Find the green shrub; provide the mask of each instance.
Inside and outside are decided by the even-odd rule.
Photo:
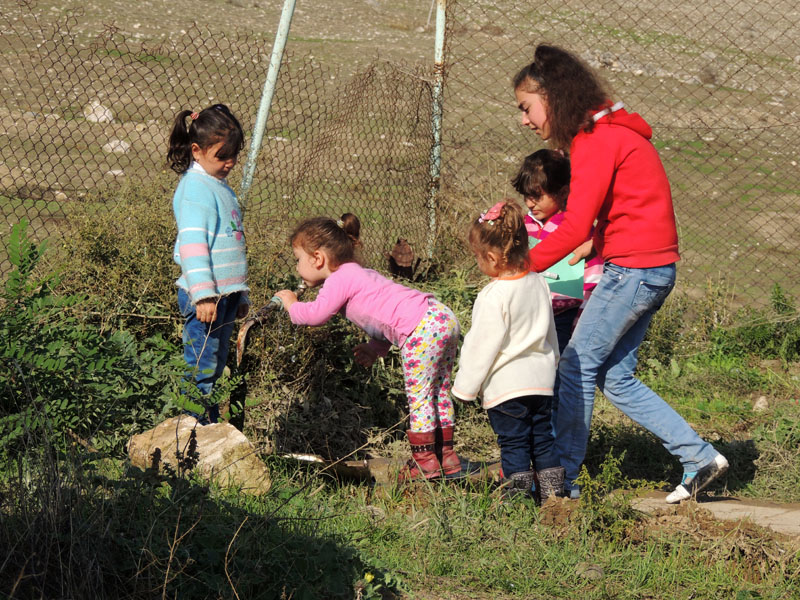
[[[756,311],[752,310],[744,311],[740,318],[746,324],[735,327],[714,329],[711,338],[714,349],[720,353],[753,355],[769,359],[778,359],[788,362],[800,359],[800,316],[791,298],[787,296],[779,285],[775,283],[771,295],[770,308]]]
[[[129,184],[125,187],[102,189],[73,208],[65,241],[51,261],[61,274],[59,291],[66,294],[81,294],[84,298],[81,305],[84,317],[100,324],[104,328],[127,329],[142,338],[158,333],[167,338],[178,336],[178,318],[175,285],[180,270],[171,257],[176,233],[169,199],[172,192],[166,179],[146,183]]]
[[[630,528],[643,519],[643,514],[634,508],[632,503],[635,498],[653,490],[655,486],[651,483],[643,480],[633,479],[624,476],[620,467],[625,457],[625,451],[618,457],[613,456],[613,448],[611,448],[599,468],[596,478],[591,477],[584,465],[576,481],[581,491],[579,509],[583,534],[591,534],[615,541],[622,541]]]
[[[56,296],[52,290],[60,283],[56,276],[32,277],[45,248],[28,241],[25,222],[13,227],[8,246],[13,268],[0,299],[0,447],[15,447],[35,432],[46,431],[57,437],[76,438],[100,447],[119,448],[134,429],[161,419],[170,381],[176,381],[178,350],[158,335],[139,341],[130,333],[120,330],[106,333],[80,317],[83,297],[78,295]]]

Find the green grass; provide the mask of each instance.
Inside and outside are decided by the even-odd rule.
[[[122,434],[102,415],[103,431],[79,431],[80,445],[64,426],[62,409],[15,439],[14,452],[0,452],[0,547],[9,549],[0,569],[0,588],[16,597],[147,598],[162,596],[186,598],[386,598],[405,597],[532,598],[579,597],[722,598],[735,597],[789,598],[799,594],[797,553],[783,541],[751,525],[723,525],[685,507],[663,522],[633,510],[633,495],[608,493],[616,488],[645,489],[677,483],[682,469],[654,437],[634,425],[599,396],[586,460],[585,499],[542,510],[526,502],[505,503],[490,482],[376,486],[340,479],[316,467],[304,467],[278,455],[287,452],[311,452],[334,458],[367,451],[400,459],[409,451],[401,433],[405,406],[401,368],[395,352],[367,372],[353,363],[350,347],[364,339],[361,331],[339,319],[323,327],[297,330],[278,313],[268,325],[251,333],[249,352],[236,377],[245,376],[231,393],[244,399],[244,430],[252,441],[273,449],[265,459],[273,480],[272,491],[261,497],[212,488],[186,471],[142,472],[125,466]],[[724,306],[725,290],[711,289],[707,298],[672,297],[657,315],[640,353],[642,377],[732,461],[730,473],[710,491],[774,500],[800,501],[800,403],[800,374],[794,347],[770,341],[800,339],[791,300],[775,289],[769,310],[749,316],[752,328],[733,329],[733,309]],[[127,352],[140,347],[138,361],[116,363],[114,377],[156,387],[137,398],[134,412],[116,413],[129,433],[149,427],[166,400],[157,390],[172,383],[165,369],[157,376],[153,367],[180,349],[175,323],[159,321],[160,344],[148,348],[141,339],[154,332],[148,317],[169,315],[173,301],[167,264],[140,271],[129,268],[144,249],[169,248],[172,234],[157,193],[143,200],[141,188],[125,191],[137,222],[114,226],[118,215],[88,213],[75,221],[75,246],[62,289],[114,299],[96,316],[97,299],[72,306],[70,316],[82,329],[35,317],[50,304],[30,304],[31,327],[17,327],[21,339],[36,339],[35,328],[71,339],[97,340],[105,351],[104,332],[120,332]],[[120,402],[120,385],[98,394],[93,381],[64,380],[64,369],[53,369],[45,350],[32,343],[14,354],[42,367],[22,370],[29,389],[60,389],[69,413]],[[453,269],[420,284],[454,309],[466,331],[473,301],[484,281],[472,267]],[[483,410],[459,403],[456,451],[474,462],[497,460],[497,446]],[[4,362],[0,409],[12,407],[2,391],[22,385],[10,362]],[[253,279],[268,290],[291,284],[266,269]],[[751,403],[757,394],[769,397],[768,410],[754,413]],[[74,353],[59,353],[59,360],[74,361]],[[777,360],[766,368],[761,358]]]
[[[470,598],[637,597],[664,598],[716,598],[748,593],[761,598],[788,598],[800,593],[795,573],[800,564],[788,545],[766,539],[753,527],[723,533],[714,523],[689,516],[686,530],[655,526],[630,508],[629,501],[601,498],[589,508],[575,502],[564,515],[539,509],[527,502],[505,503],[491,487],[430,484],[395,490],[350,483],[275,458],[268,462],[275,480],[271,492],[260,498],[208,488],[193,479],[120,469],[113,463],[84,463],[81,471],[63,472],[61,480],[45,482],[63,495],[67,484],[85,492],[69,495],[60,507],[29,495],[25,484],[15,494],[31,514],[44,511],[37,527],[14,519],[6,520],[3,532],[16,531],[15,550],[28,550],[36,544],[70,555],[83,570],[62,575],[62,587],[87,599],[102,589],[122,599],[164,594],[197,599],[209,593],[223,597],[293,598],[404,597],[408,591],[424,598],[459,592]],[[8,590],[17,577],[31,572],[15,551],[0,571],[0,578]],[[33,595],[50,573],[18,579],[19,598]],[[617,536],[610,536],[595,518],[599,513],[624,525]],[[74,534],[62,539],[55,528],[69,516]],[[582,577],[589,564],[599,578]],[[5,473],[3,485],[22,483]],[[614,480],[600,480],[598,486],[613,485]],[[55,569],[57,561],[39,565]]]

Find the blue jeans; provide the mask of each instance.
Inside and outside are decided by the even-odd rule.
[[[201,393],[206,396],[211,394],[214,384],[222,374],[227,361],[230,341],[241,296],[239,292],[219,298],[217,306],[217,313],[215,321],[211,323],[203,323],[197,319],[196,307],[192,306],[188,293],[179,287],[178,292],[179,310],[184,319],[183,335],[184,357],[187,367],[186,378],[193,381]]]
[[[559,466],[557,457],[553,451],[554,442],[550,417],[551,396],[532,395],[512,399],[487,410],[491,426],[497,437],[501,452],[501,463],[504,477],[508,478],[513,473],[530,471],[532,463],[537,470]]]
[[[658,437],[669,452],[679,458],[685,471],[695,471],[712,462],[717,453],[711,445],[700,438],[684,419],[661,398],[634,376],[639,348],[651,320],[674,286],[676,270],[674,265],[643,269],[626,268],[607,262],[601,279],[590,298],[559,363],[560,384],[558,421],[556,431],[556,451],[566,471],[567,490],[571,488],[586,454],[596,385],[613,404],[634,421]]]

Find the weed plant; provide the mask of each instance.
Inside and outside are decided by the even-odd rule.
[[[295,328],[279,310],[251,336],[243,362],[219,389],[242,408],[244,432],[274,454],[267,458],[274,488],[262,498],[210,488],[189,473],[145,473],[125,468],[121,450],[128,437],[169,415],[181,372],[178,324],[173,315],[172,217],[152,197],[149,210],[132,203],[142,220],[164,219],[164,227],[99,227],[106,213],[76,221],[76,248],[61,277],[42,273],[43,248],[27,240],[23,226],[15,227],[10,251],[15,266],[0,299],[0,517],[0,547],[9,549],[0,562],[0,591],[16,598],[61,597],[99,598],[204,597],[293,598],[395,597],[412,591],[468,597],[519,597],[788,598],[800,595],[798,554],[763,532],[742,526],[728,531],[694,513],[678,514],[667,526],[634,511],[631,496],[610,491],[678,483],[681,468],[656,439],[628,421],[599,397],[583,476],[586,500],[537,509],[528,502],[504,503],[489,483],[375,487],[343,481],[315,468],[300,468],[278,454],[310,451],[333,459],[353,454],[406,455],[404,391],[398,355],[394,351],[367,371],[354,363],[351,350],[364,334],[341,318],[319,328]],[[792,369],[792,345],[774,341],[795,326],[788,299],[775,292],[773,306],[743,345],[717,290],[708,298],[695,300],[675,295],[656,316],[640,355],[640,376],[732,460],[730,473],[710,491],[798,501],[800,391]],[[412,284],[430,291],[455,310],[465,332],[482,279],[470,264]],[[475,404],[457,404],[456,451],[469,460],[497,460],[497,447],[483,410]],[[253,262],[255,306],[276,290],[297,282],[275,267],[280,261],[265,242]],[[126,263],[145,256],[144,249],[163,252],[166,262],[137,270]],[[752,400],[760,394],[770,398],[768,411],[753,413]],[[779,360],[781,368],[764,369],[761,355]],[[759,327],[772,326],[772,340]]]
[[[53,275],[38,279],[33,275],[45,249],[28,240],[25,222],[13,227],[9,242],[9,259],[14,267],[0,298],[0,455],[16,451],[32,437],[47,435],[51,444],[62,448],[74,441],[100,449],[112,448],[119,449],[133,431],[163,419],[167,391],[175,373],[175,348],[158,335],[141,340],[122,330],[105,332],[80,318],[82,297],[78,295],[57,296],[52,290],[59,285],[59,278]]]

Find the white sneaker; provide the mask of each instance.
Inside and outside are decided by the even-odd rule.
[[[684,473],[682,481],[666,498],[667,504],[675,504],[692,497],[705,488],[713,481],[722,475],[727,471],[729,464],[727,460],[723,455],[718,453],[712,462],[693,473]]]

